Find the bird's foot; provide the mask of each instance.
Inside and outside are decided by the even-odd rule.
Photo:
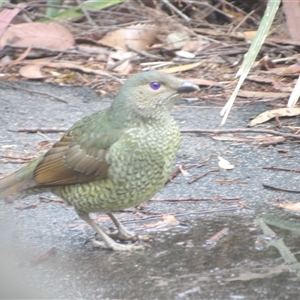
[[[112,243],[111,241],[109,244],[92,239],[91,241],[93,246],[93,247],[117,251],[125,251],[142,250],[146,248],[142,245],[134,244],[124,245],[126,244],[121,244],[114,242]]]
[[[117,228],[117,232],[115,233],[107,233],[111,238],[116,239],[122,240],[141,241],[151,241],[152,239],[152,237],[148,235],[137,235],[127,230],[122,224],[112,213],[108,213],[108,215],[112,220],[116,226]]]
[[[136,241],[152,241],[152,237],[149,235],[137,235],[126,230],[127,231],[120,230],[115,233],[107,233],[111,238],[120,240],[129,241],[127,240]]]
[[[78,212],[78,215],[90,225],[101,238],[102,238],[103,242],[100,242],[95,240],[91,240],[93,246],[96,247],[104,249],[108,249],[116,251],[125,251],[140,250],[145,248],[145,247],[136,243],[132,244],[120,244],[115,241],[106,233],[99,227],[96,225],[94,221],[90,218],[88,214]],[[116,221],[115,220],[114,216],[112,216],[113,221],[114,221],[118,228],[118,236],[123,238],[130,239],[133,235],[126,230],[122,225],[120,222]]]

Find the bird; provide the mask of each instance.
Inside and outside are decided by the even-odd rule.
[[[198,85],[166,73],[154,71],[147,71],[131,76],[121,87],[110,107],[87,116],[76,122],[63,135],[47,152],[12,174],[0,179],[0,200],[12,195],[16,200],[35,194],[50,192],[60,197],[68,204],[73,206],[79,217],[87,223],[100,237],[103,241],[93,240],[93,246],[118,251],[127,251],[146,248],[139,242],[148,236],[138,236],[126,229],[113,213],[129,207],[134,207],[148,200],[153,196],[164,186],[171,171],[180,145],[180,132],[179,127],[171,114],[171,109],[183,93],[188,93],[200,90]],[[94,212],[105,213],[110,217],[117,229],[117,233],[107,233],[96,224],[89,214]],[[133,243],[121,243],[128,240]]]

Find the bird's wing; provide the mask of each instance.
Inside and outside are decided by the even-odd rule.
[[[122,134],[122,130],[110,127],[108,123],[101,119],[105,119],[105,115],[102,111],[98,116],[93,115],[83,119],[72,126],[56,144],[45,154],[43,158],[34,170],[34,180],[36,183],[35,187],[48,187],[60,185],[65,185],[83,183],[105,178],[109,169],[109,165],[105,158],[110,146],[117,141]],[[100,120],[96,120],[97,116]]]

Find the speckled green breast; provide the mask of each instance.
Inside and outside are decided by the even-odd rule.
[[[148,200],[163,187],[172,168],[173,163],[179,147],[180,141],[180,132],[178,127],[174,120],[171,118],[160,123],[159,121],[126,130],[124,134],[119,141],[112,145],[107,155],[106,160],[110,165],[108,172],[108,178],[88,183],[53,188],[52,192],[64,198],[67,202],[75,207],[78,212],[111,212],[134,206]]]

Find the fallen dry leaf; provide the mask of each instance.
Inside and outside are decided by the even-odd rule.
[[[180,57],[191,59],[195,58],[195,54],[193,54],[193,53],[181,50],[180,51],[176,51],[175,54]]]
[[[119,47],[127,51],[127,46],[131,47],[135,49],[143,51],[148,49],[149,47],[154,41],[158,33],[158,29],[155,25],[145,24],[136,24],[138,25],[133,25],[126,28],[119,29],[108,33],[100,40],[98,42],[103,45],[111,47]]]
[[[182,174],[182,175],[187,176],[191,175],[189,173],[189,172],[185,170],[185,166],[181,164],[180,163],[178,167],[179,169]]]
[[[300,212],[300,202],[296,203],[271,203],[273,206],[286,209],[291,211]]]
[[[162,218],[163,220],[161,221],[150,223],[144,226],[144,227],[149,228],[160,228],[167,227],[171,226],[176,225],[180,222],[172,215],[163,215]]]
[[[221,87],[223,86],[219,83],[215,81],[199,78],[192,78],[189,77],[185,78],[186,80],[198,85],[203,86],[217,86]]]
[[[186,44],[181,50],[183,51],[192,52],[198,52],[200,48],[202,48],[204,46],[209,44],[209,42],[205,39],[200,36],[200,37],[198,36],[196,40],[191,40],[187,43]]]
[[[133,67],[130,61],[131,60],[127,60],[125,61],[121,64],[114,68],[113,70],[121,74],[127,75],[132,71]]]
[[[273,88],[282,92],[286,92],[290,93],[294,90],[293,89],[292,87],[282,83],[281,81],[276,79],[272,77],[273,78],[268,77],[258,76],[252,75],[254,76],[249,76],[245,79],[252,81],[260,83],[268,83],[272,84]]]
[[[287,73],[298,74],[300,73],[300,65],[297,61],[297,63],[293,64],[289,66],[288,66],[286,71]]]
[[[23,64],[30,64],[39,65],[43,67],[47,67],[59,69],[72,69],[79,70],[85,73],[89,73],[93,74],[111,76],[110,73],[102,70],[89,68],[90,67],[85,67],[74,61],[70,62],[62,62],[64,61],[58,62],[50,62],[43,60],[35,59],[37,60],[27,60],[20,62]]]
[[[5,46],[19,47],[23,47],[44,48],[56,50],[65,50],[70,48],[75,45],[75,41],[72,34],[68,29],[61,25],[56,23],[21,23],[23,24],[12,25],[5,31],[0,39],[0,49]]]
[[[280,144],[284,143],[286,140],[286,138],[282,136],[267,136],[267,137],[260,139],[262,140],[256,141],[256,145],[257,144],[261,146],[267,147],[268,146]]]
[[[281,109],[268,110],[259,115],[250,122],[249,122],[248,126],[251,127],[268,121],[273,118],[278,117],[287,117],[295,116],[300,114],[300,108],[295,108],[291,109],[287,108],[279,108]]]
[[[218,156],[218,161],[219,159],[218,166],[223,169],[228,170],[234,169],[234,165],[231,164],[231,163],[220,156]]]
[[[42,72],[41,70],[42,66],[40,65],[31,65],[29,64],[24,66],[19,69],[19,74],[24,77],[26,78],[33,79],[40,79],[46,77]]]
[[[199,66],[202,62],[196,62],[198,63],[193,63],[189,64],[181,65],[169,68],[162,69],[158,70],[161,72],[170,73],[182,72],[185,71],[190,70]]]
[[[289,33],[293,40],[300,41],[300,31],[299,33],[300,19],[299,21],[300,10],[299,1],[282,0],[283,8],[283,9],[286,19],[286,24],[288,28]]]
[[[130,60],[132,57],[136,55],[135,53],[126,51],[119,49],[121,50],[115,51],[111,51],[107,59],[107,65],[106,69],[110,71],[113,70],[119,73],[124,74],[129,74],[133,67]],[[121,64],[117,64],[116,62],[117,61]]]
[[[3,9],[0,13],[0,21],[1,19],[0,26],[0,38],[4,31],[17,14],[28,5],[24,3],[18,3],[14,9]]]
[[[173,222],[177,222],[178,221],[175,216],[171,215],[163,215],[163,219],[164,221]]]
[[[246,31],[239,33],[246,39],[244,40],[251,41],[254,39],[254,38],[257,32],[256,30],[252,30],[248,31]]]
[[[56,253],[56,249],[57,248],[53,247],[45,253],[40,256],[34,260],[32,261],[31,262],[32,265],[36,265],[41,263],[47,260],[51,257],[55,255]]]
[[[185,31],[174,31],[176,32],[172,32],[167,36],[166,41],[167,42],[166,49],[180,49],[186,45],[190,40],[189,34]]]
[[[282,98],[289,97],[290,93],[276,92],[269,92],[255,91],[251,91],[241,90],[238,92],[238,96],[246,98],[256,98],[260,99],[277,98]]]
[[[221,135],[219,136],[213,136],[212,139],[217,140],[224,141],[243,142],[253,142],[261,146],[265,146],[274,145],[282,143],[286,141],[286,138],[281,136],[247,136],[241,137],[233,135]]]
[[[298,63],[288,66],[279,67],[273,68],[266,72],[269,74],[275,74],[280,76],[285,75],[299,74],[300,73],[300,69]]]

